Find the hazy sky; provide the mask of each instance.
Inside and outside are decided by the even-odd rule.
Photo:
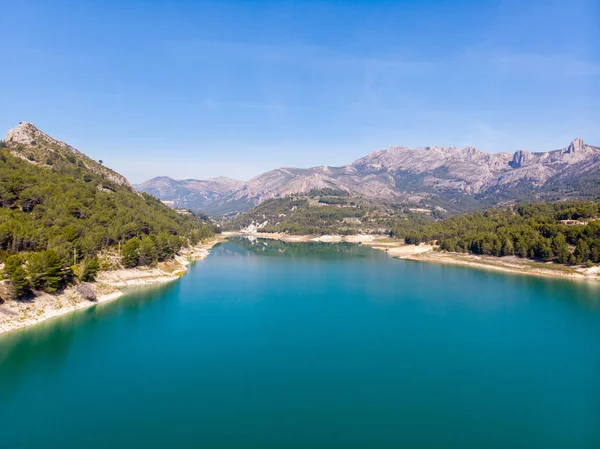
[[[146,0],[42,1],[0,0],[0,128],[3,132],[26,120],[138,182],[160,174],[179,178],[202,178],[222,175],[245,179],[281,166],[343,165],[374,150],[392,146],[472,145],[487,151],[548,150],[564,147],[576,136],[600,146],[600,1],[569,0],[513,1],[460,1],[330,2]]]

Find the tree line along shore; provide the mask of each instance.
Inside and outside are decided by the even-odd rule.
[[[450,253],[497,257],[510,256],[522,261],[551,264],[558,269],[592,268],[600,263],[600,227],[599,202],[574,200],[549,203],[530,203],[491,208],[486,210],[443,217],[437,215],[405,211],[403,216],[388,215],[386,222],[380,221],[375,229],[359,224],[349,227],[344,212],[331,215],[330,207],[310,206],[310,214],[303,214],[303,205],[295,201],[292,215],[285,213],[286,200],[279,200],[235,220],[247,226],[245,230],[255,235],[299,241],[300,235],[306,241],[353,241],[366,243],[365,235],[378,242],[369,244],[381,245],[382,239],[389,238],[386,245],[395,247],[403,245],[430,245],[432,250]],[[303,218],[290,227],[290,218],[301,214]],[[319,223],[326,223],[322,229]]]
[[[599,208],[597,202],[569,201],[569,202],[525,204],[502,208],[496,208],[449,218],[438,222],[400,222],[391,229],[391,235],[409,244],[434,243],[442,251],[492,256],[516,256],[520,258],[572,266],[583,265],[590,267],[600,262],[600,221],[598,217]]]

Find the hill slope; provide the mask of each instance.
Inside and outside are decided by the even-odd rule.
[[[240,214],[226,221],[223,225],[224,230],[236,231],[241,230],[253,232],[272,232],[305,235],[310,234],[340,234],[344,235],[361,234],[377,234],[388,233],[391,227],[398,221],[417,218],[422,221],[431,221],[433,217],[438,218],[444,216],[440,210],[430,211],[404,207],[400,207],[396,204],[387,204],[373,199],[352,197],[346,192],[332,189],[311,190],[308,194],[291,195],[283,198],[273,198],[263,202],[251,210]]]
[[[133,190],[126,178],[90,158],[71,146],[44,133],[36,128],[33,124],[26,122],[21,122],[17,127],[8,131],[4,142],[6,147],[13,155],[27,160],[33,164],[43,167],[68,167],[74,165],[98,176],[102,179],[129,189]]]
[[[19,268],[28,270],[28,277],[33,287],[46,285],[44,280],[48,275],[47,257],[60,272],[60,282],[54,283],[53,291],[58,284],[63,285],[72,278],[71,265],[93,259],[101,250],[133,241],[130,264],[148,265],[170,257],[181,247],[212,235],[212,230],[192,216],[180,215],[152,196],[136,192],[124,177],[94,161],[75,149],[43,133],[30,124],[22,124],[8,134],[0,149],[0,260],[15,268],[17,260]],[[9,263],[10,255],[23,255]],[[34,268],[39,271],[39,278],[34,275]]]

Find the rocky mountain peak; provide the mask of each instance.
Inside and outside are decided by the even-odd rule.
[[[100,175],[115,183],[133,190],[126,178],[97,162],[68,144],[53,137],[41,131],[33,124],[25,121],[7,132],[5,142],[9,150],[15,155],[35,164],[50,167],[57,163],[75,164],[80,167]]]
[[[585,147],[585,143],[584,143],[583,139],[582,139],[578,137],[573,140],[570,144],[564,151],[565,153],[569,153],[570,154],[582,151]]]
[[[5,141],[7,145],[15,146],[22,145],[26,147],[34,146],[40,143],[40,141],[65,148],[72,149],[69,145],[52,137],[41,131],[31,123],[27,122],[20,122],[18,126],[8,131],[6,135]]]

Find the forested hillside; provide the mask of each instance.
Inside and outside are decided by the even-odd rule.
[[[192,216],[180,215],[150,195],[138,193],[119,175],[107,169],[90,169],[91,161],[80,152],[62,152],[37,140],[31,149],[21,144],[12,146],[0,141],[0,242],[0,262],[4,262],[3,276],[9,281],[11,295],[17,297],[26,295],[31,288],[53,292],[78,279],[82,281],[93,280],[99,265],[97,256],[101,250],[109,248],[122,249],[123,266],[150,265],[173,256],[182,246],[192,244],[213,234],[212,228]]]
[[[294,234],[346,234],[369,233],[388,234],[409,244],[432,243],[446,251],[498,256],[512,256],[575,265],[600,263],[600,234],[599,203],[595,201],[573,201],[550,203],[530,203],[447,217],[444,211],[423,209],[372,203],[362,198],[349,197],[347,193],[325,188],[307,195],[273,199],[264,202],[249,212],[242,214],[225,224],[225,229]]]
[[[392,229],[391,234],[407,243],[418,244],[424,242],[437,243],[441,250],[498,256],[514,255],[524,258],[529,258],[566,264],[589,264],[600,263],[600,222],[598,218],[599,206],[597,202],[577,202],[525,204],[509,208],[495,209],[452,217],[445,220],[431,223],[416,222],[411,220],[398,222]]]
[[[264,202],[250,211],[239,215],[224,224],[224,229],[231,230],[239,230],[245,228],[255,229],[261,232],[279,232],[291,234],[337,234],[346,235],[362,233],[387,233],[394,222],[401,218],[411,217],[414,215],[409,208],[385,204],[374,200],[357,197],[350,197],[347,192],[331,189],[322,189],[312,191],[304,195],[295,195],[283,198],[275,198]]]

